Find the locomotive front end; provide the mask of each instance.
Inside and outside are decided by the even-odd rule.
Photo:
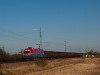
[[[28,48],[24,49],[24,54],[23,55],[24,59],[32,58],[32,49],[31,48]]]
[[[35,48],[29,47],[25,49],[24,50],[24,54],[23,55],[24,59],[26,59],[37,58],[44,57],[44,53],[43,49]]]

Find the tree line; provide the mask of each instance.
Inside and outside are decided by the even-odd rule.
[[[4,48],[0,48],[0,62],[13,61],[18,61],[22,60],[23,51],[22,48],[18,54],[11,54],[7,52],[6,52]],[[95,55],[96,57],[100,57],[100,52],[95,51],[91,49],[91,50],[86,51],[85,54],[90,55]]]
[[[22,54],[18,53],[20,54],[11,54],[7,52],[2,48],[0,48],[0,62],[13,61],[17,61],[22,60]]]

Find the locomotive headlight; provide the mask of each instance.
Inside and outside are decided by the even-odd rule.
[[[30,53],[30,50],[25,50],[25,53]]]

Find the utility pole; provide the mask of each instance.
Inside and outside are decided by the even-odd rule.
[[[67,47],[66,49],[67,44],[66,46],[66,41],[63,42],[65,42],[64,47],[65,45],[65,53],[66,51]]]
[[[32,29],[35,30],[39,31],[39,43],[37,44],[35,44],[39,46],[39,49],[42,49],[42,35],[41,26],[40,29]]]
[[[41,26],[40,29],[40,33],[39,31],[40,37],[40,41],[39,48],[42,49],[42,37]]]
[[[48,42],[43,42],[44,47],[43,45],[43,47],[46,52],[47,48],[48,44],[47,46]]]

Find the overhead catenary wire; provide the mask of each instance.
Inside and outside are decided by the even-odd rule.
[[[14,40],[19,41],[17,40],[23,41],[27,41],[25,40],[29,41],[33,41],[33,40],[21,37],[11,36],[13,35],[9,35],[5,34],[7,35],[3,34],[0,34],[0,37],[3,39],[11,40],[9,39]]]
[[[12,44],[13,46],[14,44],[18,44],[19,43],[19,45],[26,46],[26,45],[28,46],[31,45],[32,46],[35,45],[35,42],[36,40],[34,41],[35,40],[29,37],[27,37],[20,34],[19,33],[16,33],[11,30],[0,29],[0,44],[4,44],[5,45],[8,46],[8,44]],[[7,43],[9,43],[7,44]]]
[[[3,34],[4,38],[6,37],[10,37],[14,39],[18,39],[21,40],[25,39],[26,40],[32,41],[34,40],[30,37],[27,37],[21,34],[16,33],[10,30],[0,29],[0,33],[1,31],[0,36],[2,36]]]

